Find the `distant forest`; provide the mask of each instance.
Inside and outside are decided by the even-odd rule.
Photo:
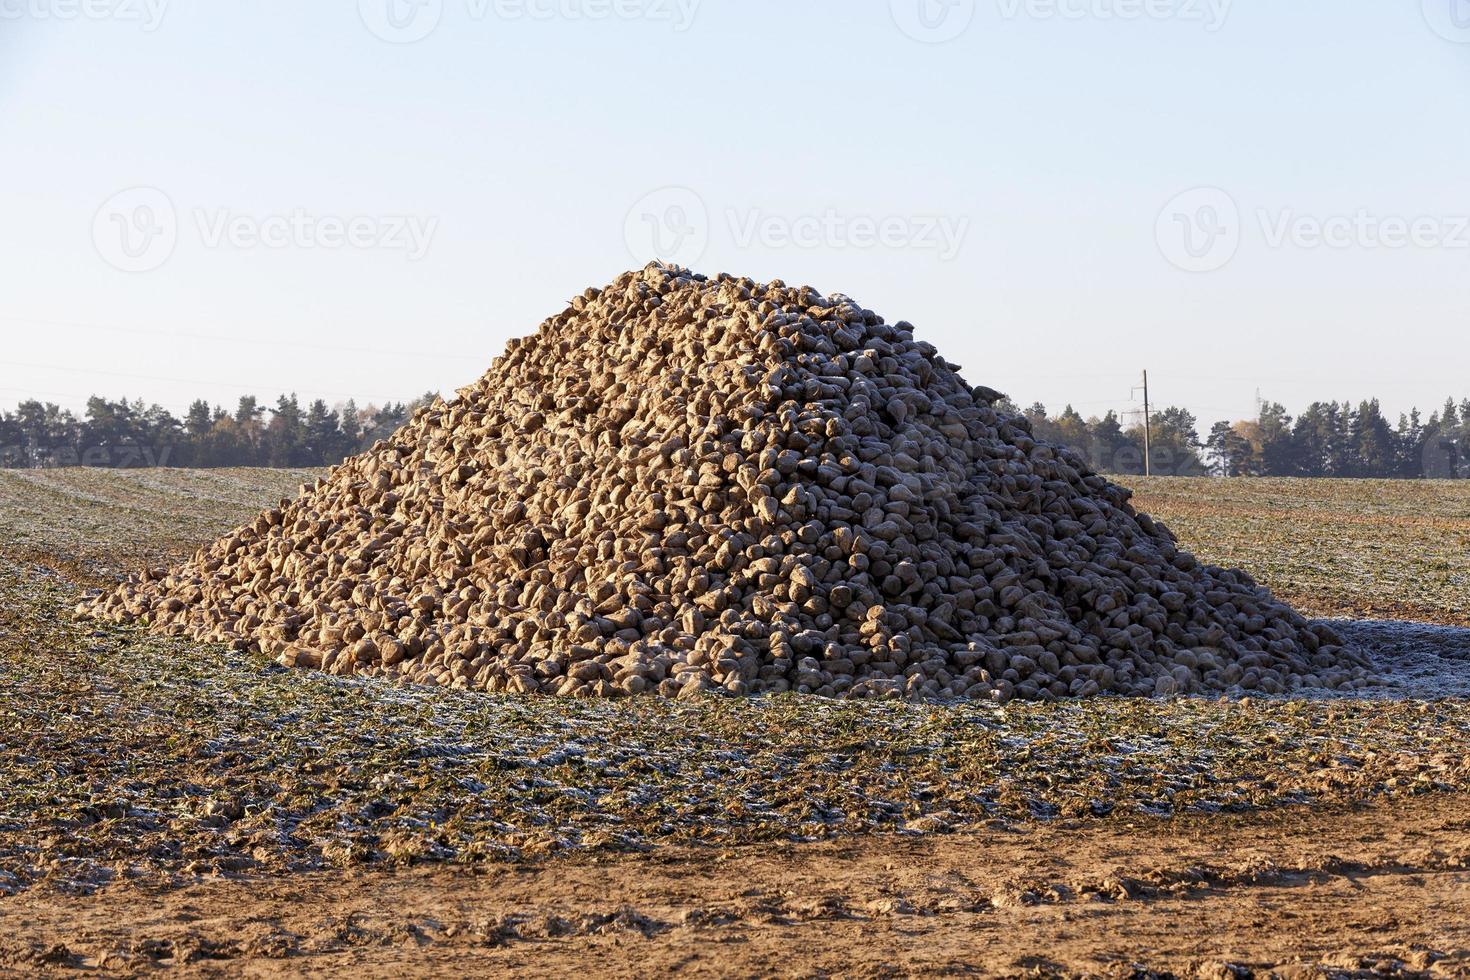
[[[1384,417],[1377,398],[1358,403],[1314,402],[1294,419],[1280,403],[1263,403],[1257,419],[1216,423],[1202,440],[1195,415],[1174,406],[1151,414],[1151,463],[1155,475],[1377,478],[1470,478],[1470,456],[1461,457],[1462,448],[1470,448],[1470,399],[1450,400],[1425,420],[1417,408],[1392,424]],[[1072,446],[1084,454],[1094,468],[1102,472],[1134,475],[1144,473],[1144,431],[1140,422],[1124,428],[1115,412],[1085,419],[1070,406],[1054,417],[1039,403],[1023,410],[1009,403],[1003,407],[1026,416],[1037,439]]]
[[[295,395],[278,397],[274,408],[268,408],[251,395],[240,399],[233,413],[202,400],[194,402],[182,420],[156,404],[91,397],[82,418],[53,404],[33,400],[22,402],[13,414],[0,411],[0,466],[7,468],[49,468],[67,466],[130,468],[161,466],[184,467],[314,467],[333,464],[359,452],[396,430],[421,406],[437,397],[431,392],[411,402],[359,408],[353,399],[332,408],[319,399],[303,408]]]
[[[278,397],[272,409],[251,396],[241,398],[233,412],[199,399],[181,420],[157,404],[92,397],[81,419],[56,405],[29,399],[12,412],[0,411],[0,468],[99,467],[312,467],[337,463],[392,433],[435,395],[431,392],[412,402],[360,407],[352,399],[334,407],[319,399],[303,407],[294,394]],[[1417,409],[1391,425],[1375,399],[1358,403],[1315,402],[1293,419],[1280,404],[1264,403],[1257,419],[1217,424],[1201,439],[1196,417],[1183,408],[1169,407],[1151,414],[1151,463],[1156,475],[1420,478],[1470,478],[1470,452],[1461,457],[1461,446],[1470,449],[1470,399],[1448,401],[1425,420]],[[1144,432],[1140,421],[1125,426],[1115,412],[1084,418],[1070,406],[1054,416],[1040,403],[1024,409],[1006,400],[997,407],[1025,417],[1037,439],[1073,446],[1100,472],[1131,475],[1144,473]]]

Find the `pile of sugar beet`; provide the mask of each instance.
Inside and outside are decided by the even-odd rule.
[[[584,293],[530,337],[514,341],[476,384],[422,410],[398,432],[171,570],[151,570],[79,606],[79,613],[263,651],[284,665],[493,691],[588,696],[799,691],[838,697],[997,699],[1364,687],[1372,682],[1366,661],[1325,626],[1309,623],[1242,572],[1200,564],[1162,526],[1129,506],[1129,492],[1092,473],[1073,450],[1034,441],[1023,418],[996,411],[997,392],[967,384],[935,348],[844,296],[655,264]]]

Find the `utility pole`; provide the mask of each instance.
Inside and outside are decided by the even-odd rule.
[[[1145,476],[1151,476],[1151,418],[1147,370],[1143,370],[1141,388],[1142,388],[1144,399],[1143,419],[1144,423],[1144,458]],[[1133,390],[1137,392],[1138,386]]]

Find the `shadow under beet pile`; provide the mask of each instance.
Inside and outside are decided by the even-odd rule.
[[[1324,626],[1310,624],[1243,573],[1200,564],[1069,449],[1034,442],[1024,420],[995,412],[996,391],[968,385],[934,348],[841,295],[654,265],[582,294],[531,337],[512,342],[486,375],[451,402],[431,404],[395,435],[171,570],[152,570],[78,607],[81,614],[142,622],[161,632],[254,645],[288,665],[497,691],[589,696],[798,690],[843,697],[996,698],[1362,687],[1372,683],[1365,660]]]

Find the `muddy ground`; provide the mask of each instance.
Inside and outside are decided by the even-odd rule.
[[[394,689],[278,670],[240,654],[70,621],[63,611],[85,587],[189,550],[298,485],[309,474],[262,471],[0,474],[0,974],[364,975],[829,976],[1470,976],[1470,763],[1470,631],[1460,630],[1470,586],[1446,557],[1470,538],[1470,503],[1457,485],[1374,487],[1228,481],[1153,481],[1140,498],[1207,558],[1233,558],[1319,614],[1414,615],[1443,629],[1374,623],[1346,627],[1398,680],[1375,699],[1124,701],[1005,706],[841,705],[798,699],[597,705]]]

